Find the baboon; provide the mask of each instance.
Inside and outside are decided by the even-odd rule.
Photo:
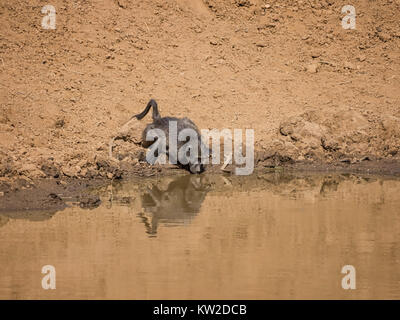
[[[198,158],[194,162],[187,160],[188,164],[182,164],[176,159],[177,164],[193,173],[199,173],[204,172],[205,168],[202,162],[202,151],[204,150],[205,146],[202,141],[201,136],[197,127],[191,120],[186,117],[182,118],[170,117],[161,117],[158,108],[157,102],[152,98],[148,103],[144,111],[139,114],[132,116],[139,120],[143,119],[152,107],[152,118],[153,122],[147,125],[142,134],[142,146],[146,148],[150,147],[156,140],[146,141],[147,133],[153,129],[159,129],[163,131],[166,137],[166,148],[167,154],[170,158],[169,149],[169,125],[171,121],[176,121],[177,125],[177,136],[183,129],[193,129],[197,134],[197,138]],[[188,139],[185,141],[177,141],[177,148],[178,150],[190,140]]]

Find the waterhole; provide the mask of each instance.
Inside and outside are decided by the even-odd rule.
[[[137,179],[113,183],[90,191],[98,201],[89,201],[84,205],[72,202],[63,210],[49,213],[4,212],[0,213],[0,299],[64,299],[68,298],[155,299],[340,299],[400,298],[400,180],[388,177],[329,174],[293,174],[280,172],[261,174],[249,177],[190,175],[149,179]],[[54,265],[56,288],[45,290],[42,286],[42,267],[46,265]],[[356,288],[344,290],[342,268],[347,265],[354,266]]]

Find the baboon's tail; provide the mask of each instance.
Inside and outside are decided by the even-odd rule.
[[[153,99],[151,99],[148,103],[146,107],[142,113],[135,115],[131,118],[135,117],[139,120],[143,119],[147,114],[150,110],[150,108],[153,108],[153,113],[152,115],[153,121],[160,119],[161,117],[158,110],[157,102]]]

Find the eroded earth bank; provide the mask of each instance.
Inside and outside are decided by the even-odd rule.
[[[75,180],[77,189],[98,179],[115,179],[133,175],[175,174],[176,168],[167,167],[150,167],[144,160],[144,150],[137,144],[138,128],[120,130],[132,115],[142,111],[148,100],[154,97],[158,102],[162,115],[187,116],[201,128],[214,129],[255,129],[255,170],[286,168],[314,170],[336,170],[400,174],[400,0],[358,1],[356,5],[356,29],[343,30],[341,9],[348,2],[328,0],[271,1],[251,0],[210,0],[78,1],[68,2],[52,0],[51,4],[56,8],[56,30],[46,30],[41,27],[43,1],[6,1],[0,0],[0,191],[3,196],[10,191],[29,188],[42,178],[56,179],[48,184],[64,185]],[[116,139],[112,159],[109,158],[109,141],[117,135],[122,139]],[[49,200],[58,201],[55,193]]]

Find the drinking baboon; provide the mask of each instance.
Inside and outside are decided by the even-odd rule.
[[[156,140],[147,140],[147,137],[150,130],[159,129],[163,131],[166,138],[166,147],[165,149],[168,156],[172,161],[187,169],[192,173],[200,173],[204,171],[204,166],[202,162],[202,156],[205,146],[202,141],[200,133],[196,125],[191,120],[186,117],[182,118],[170,117],[161,117],[159,112],[156,100],[151,99],[148,103],[144,111],[139,114],[132,116],[140,120],[144,118],[152,107],[152,118],[153,122],[147,125],[142,134],[142,146],[146,148],[150,147]],[[177,156],[172,154],[169,149],[169,138],[170,122],[175,120],[177,127],[177,136],[185,129],[192,129],[196,136],[196,142],[192,142],[188,137],[185,141],[177,141],[177,151],[183,146],[186,145],[188,151],[192,148],[197,148],[197,159],[190,159],[186,152],[186,164],[179,160]],[[189,145],[185,144],[189,143]]]

